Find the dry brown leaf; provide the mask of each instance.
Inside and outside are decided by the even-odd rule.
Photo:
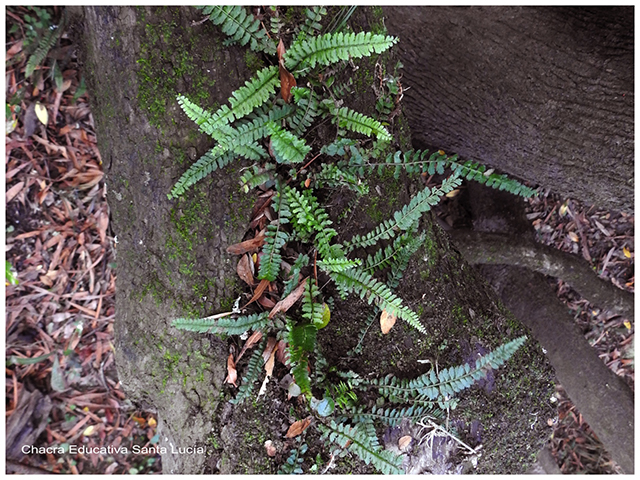
[[[380,322],[381,330],[383,334],[388,334],[389,332],[396,322],[396,315],[391,314],[385,310],[383,310],[380,318]]]
[[[398,448],[402,451],[406,450],[410,444],[412,440],[412,438],[409,434],[405,436],[401,437],[398,442]]]
[[[293,438],[299,435],[307,428],[308,428],[311,422],[311,416],[307,417],[307,418],[294,422],[289,428],[285,436],[287,438]]]
[[[280,39],[277,49],[279,60],[279,68],[281,87],[281,95],[283,99],[286,103],[290,103],[291,99],[291,89],[298,85],[293,75],[285,68],[283,56],[285,52],[285,48],[282,39]]]
[[[21,191],[25,184],[25,183],[23,180],[10,188],[6,193],[6,204],[7,204]]]
[[[246,283],[250,286],[252,286],[255,284],[255,280],[253,276],[253,272],[252,263],[249,254],[244,254],[240,259],[237,265],[237,269],[236,270],[239,277]]]
[[[98,215],[97,224],[101,244],[105,243],[107,229],[109,224],[109,216],[106,209],[102,209]]]
[[[258,396],[259,397],[265,394],[267,385],[273,373],[274,366],[275,362],[275,349],[273,349],[265,365],[266,376],[259,391]],[[274,344],[275,347],[275,341]]]
[[[578,235],[574,232],[569,232],[568,235],[571,241],[576,243],[580,240],[579,239]]]
[[[272,309],[276,305],[275,301],[272,300],[268,297],[264,295],[258,299],[258,303],[262,306],[267,309]]]
[[[226,249],[227,253],[235,255],[241,255],[245,253],[250,252],[257,251],[264,243],[265,237],[261,235],[252,239],[241,242],[230,246]]]
[[[237,371],[235,367],[235,364],[232,353],[230,353],[227,362],[227,366],[228,374],[225,380],[225,383],[229,383],[237,387]]]
[[[292,307],[303,294],[304,290],[308,277],[301,281],[298,287],[285,298],[276,304],[271,311],[269,315],[270,319],[274,317],[277,313],[281,312],[285,312]]]
[[[253,296],[249,302],[243,307],[243,309],[245,308],[252,303],[260,298],[266,289],[270,282],[266,279],[263,279],[258,285],[255,290]]]
[[[246,351],[248,349],[255,345],[255,344],[261,340],[263,335],[261,331],[254,331],[250,337],[249,337],[245,343],[245,344],[240,352],[237,357],[236,362],[237,363]]]
[[[268,337],[267,342],[267,344],[264,351],[263,352],[262,356],[263,358],[263,362],[266,363],[272,355],[277,346],[277,339],[274,337]]]
[[[288,365],[289,361],[289,355],[287,351],[287,344],[284,340],[280,340],[278,343],[276,353],[276,359],[282,364],[286,366]]]

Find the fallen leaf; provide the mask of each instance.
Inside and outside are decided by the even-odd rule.
[[[315,326],[319,329],[325,328],[328,324],[330,320],[331,314],[330,308],[329,308],[328,304],[324,303],[323,306],[324,308],[322,318],[322,323],[318,324]]]
[[[460,193],[460,189],[455,189],[447,193],[446,194],[445,196],[448,198],[452,198],[456,196]]]
[[[311,178],[307,178],[305,181],[304,186],[305,184],[305,188],[309,188],[309,187],[311,183]]]
[[[255,344],[261,340],[263,335],[261,331],[254,331],[250,337],[249,337],[245,343],[245,344],[240,352],[237,357],[236,362],[237,363],[246,351],[248,349],[255,345]]]
[[[625,246],[624,248],[623,246],[623,253],[626,258],[631,258],[631,253],[629,249]]]
[[[96,433],[97,429],[95,425],[89,425],[83,432],[83,436],[90,436],[95,433]]]
[[[48,121],[48,112],[45,106],[43,106],[40,102],[36,102],[34,109],[36,116],[40,121],[43,125],[47,125]]]
[[[274,448],[273,443],[271,440],[267,440],[264,444],[265,449],[268,456],[273,457],[276,455],[277,451],[275,447]]]
[[[299,435],[307,428],[308,428],[311,422],[311,416],[307,417],[307,418],[294,422],[289,428],[285,436],[287,438],[293,438]]]
[[[25,182],[24,181],[20,181],[15,185],[10,188],[6,193],[6,202],[7,204],[21,191],[25,184]]]
[[[258,303],[265,308],[270,310],[271,309],[276,305],[275,301],[272,300],[268,297],[264,295],[258,299]]]
[[[278,343],[276,353],[276,359],[282,364],[286,366],[288,365],[289,359],[289,355],[287,351],[287,344],[284,340],[280,340]]]
[[[270,283],[267,279],[263,279],[258,285],[255,290],[253,296],[249,302],[243,307],[243,309],[245,308],[252,303],[260,298],[269,284]]]
[[[266,376],[259,391],[258,396],[259,397],[265,394],[267,385],[273,373],[274,366],[275,362],[275,348],[271,353],[265,365]]]
[[[403,451],[407,449],[410,444],[412,440],[412,438],[409,434],[405,436],[401,437],[398,442],[398,446],[401,451]]]
[[[631,324],[629,320],[624,320],[623,325],[624,323],[624,325],[627,329],[629,332],[631,329]]]
[[[567,202],[560,207],[559,212],[560,216],[564,216],[568,213],[569,209]]]
[[[262,234],[252,239],[241,242],[230,246],[226,248],[227,253],[235,255],[241,255],[245,253],[255,251],[264,244],[265,238]]]
[[[151,417],[150,419],[149,417],[148,423],[149,427],[155,427],[157,423],[158,422],[154,419],[156,418]]]
[[[281,312],[285,312],[291,308],[298,300],[302,296],[304,292],[304,288],[306,284],[308,277],[301,281],[298,287],[293,291],[285,298],[277,303],[270,312],[269,317],[270,319],[274,317],[277,313]]]
[[[277,343],[278,343],[277,339],[274,337],[268,337],[267,342],[267,344],[264,350],[262,355],[264,363],[268,362],[274,351],[277,347]]]
[[[283,99],[286,103],[290,103],[291,99],[291,89],[298,85],[293,75],[285,68],[283,56],[285,52],[285,47],[281,38],[277,48],[279,60],[279,68],[281,87],[281,95]]]
[[[240,259],[237,265],[237,269],[236,270],[239,277],[246,283],[250,286],[254,286],[255,282],[253,275],[252,263],[249,254],[244,254]]]
[[[579,239],[578,235],[574,232],[569,232],[568,235],[571,241],[576,243],[580,240]]]
[[[230,353],[227,362],[227,366],[228,374],[225,379],[225,383],[229,383],[237,387],[237,371],[235,367],[235,363],[233,358],[233,354]]]
[[[380,318],[380,322],[381,330],[383,334],[388,334],[389,332],[396,322],[396,315],[388,313],[386,310],[383,310]]]

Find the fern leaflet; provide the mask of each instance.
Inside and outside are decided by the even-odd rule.
[[[224,317],[222,318],[216,318],[216,316],[206,317],[197,319],[183,318],[174,319],[171,326],[183,330],[204,333],[208,332],[213,333],[233,335],[239,335],[249,330],[262,330],[268,323],[268,312],[264,312],[259,314],[255,314],[233,318]]]
[[[234,399],[230,400],[231,403],[236,404],[240,404],[251,395],[253,389],[263,370],[264,361],[262,357],[263,350],[266,343],[266,339],[263,339],[259,344],[252,354],[249,361],[244,375],[242,378],[242,382]]]

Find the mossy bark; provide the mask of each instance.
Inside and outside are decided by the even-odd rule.
[[[291,446],[283,437],[291,421],[290,408],[276,382],[271,382],[265,396],[237,407],[228,402],[234,389],[223,385],[228,345],[217,337],[183,333],[169,326],[173,317],[218,312],[228,307],[240,290],[236,288],[235,259],[224,251],[227,245],[241,241],[250,216],[251,197],[240,195],[234,167],[212,174],[178,200],[169,201],[166,195],[188,164],[212,146],[210,140],[198,134],[194,125],[181,113],[174,96],[178,93],[188,94],[206,107],[222,103],[250,76],[242,49],[222,47],[220,34],[208,23],[193,26],[199,13],[187,8],[85,7],[85,58],[99,143],[106,174],[113,230],[117,237],[116,359],[120,378],[130,400],[158,411],[160,443],[169,452],[163,456],[164,473],[274,473]],[[370,307],[361,302],[337,302],[329,326],[320,334],[320,349],[336,367],[366,374],[415,376],[427,367],[416,360],[428,359],[442,367],[464,362],[467,358],[523,333],[524,329],[499,303],[481,279],[467,266],[445,236],[427,217],[424,223],[429,238],[411,265],[397,293],[420,315],[430,335],[423,337],[400,323],[385,337],[374,326],[364,338],[362,355],[350,357],[346,352],[357,344]],[[484,455],[478,469],[484,472],[523,473],[551,432],[543,420],[531,427],[531,413],[544,420],[552,415],[553,375],[536,342],[532,339],[507,367],[495,373],[495,384],[467,391],[455,415],[467,424],[477,419],[483,426]],[[422,185],[384,176],[370,176],[371,195],[358,199],[345,192],[331,192],[327,197],[342,240],[370,228],[400,208]],[[371,113],[375,100],[372,87],[374,59],[355,74],[364,82],[346,102],[358,110]],[[382,24],[375,11],[361,9],[353,21],[364,28]],[[343,458],[334,472],[368,472],[367,467]],[[271,440],[281,447],[279,457],[270,460],[263,449],[264,440]],[[207,454],[171,454],[173,448],[206,447]],[[320,443],[310,427],[308,440]],[[328,461],[328,448],[320,455]]]

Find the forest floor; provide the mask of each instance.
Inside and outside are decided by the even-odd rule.
[[[155,414],[139,410],[129,402],[118,380],[114,362],[113,331],[115,312],[117,240],[109,228],[109,211],[100,155],[82,71],[76,57],[77,48],[63,31],[30,76],[25,75],[36,38],[37,22],[52,22],[60,17],[61,9],[47,9],[52,18],[33,7],[11,7],[7,9],[6,97],[7,101],[6,159],[6,402],[8,471],[19,473],[160,473],[160,457],[134,452],[157,443]],[[599,275],[623,289],[634,292],[633,216],[596,209],[550,195],[541,195],[530,201],[528,216],[537,232],[539,241],[584,257]],[[633,320],[605,314],[579,297],[569,286],[557,280],[556,289],[604,363],[634,388]],[[559,387],[558,417],[547,421],[556,425],[550,447],[563,473],[614,473],[618,470],[592,431]],[[61,451],[23,455],[18,452],[27,439],[36,447],[61,447]],[[74,453],[73,446],[100,447],[119,447],[106,453]]]

